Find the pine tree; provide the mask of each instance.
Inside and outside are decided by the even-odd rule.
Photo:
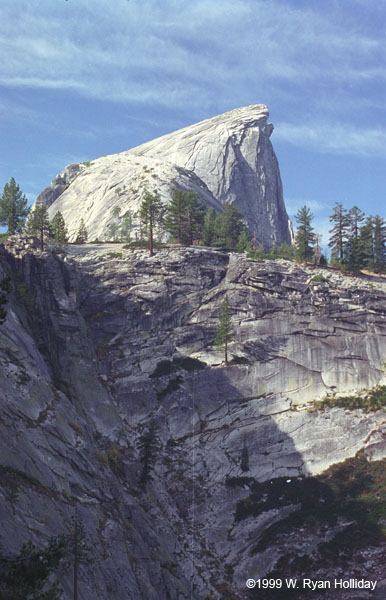
[[[224,354],[225,364],[228,364],[228,345],[233,339],[233,329],[231,324],[231,320],[229,312],[229,303],[227,297],[225,297],[220,307],[219,316],[219,321],[215,341],[215,345],[220,349],[224,348]]]
[[[375,262],[374,237],[374,216],[367,216],[364,224],[360,230],[360,238],[363,245],[364,261],[364,265],[368,270],[373,271]]]
[[[214,208],[210,207],[207,212],[205,216],[203,226],[201,238],[201,244],[205,246],[212,246],[214,242],[215,238],[215,224],[216,214]]]
[[[154,256],[153,245],[153,237],[155,226],[162,218],[164,210],[164,206],[161,200],[159,193],[156,191],[152,194],[147,191],[140,206],[139,214],[141,223],[148,229],[149,249],[150,256]]]
[[[62,596],[57,583],[49,583],[52,573],[57,569],[65,555],[65,541],[63,536],[51,537],[46,548],[38,548],[30,541],[24,543],[18,555],[14,557],[5,556],[0,547],[0,600],[54,600],[59,600]]]
[[[153,469],[161,446],[158,434],[158,428],[154,420],[151,420],[149,425],[142,434],[139,439],[137,445],[140,461],[142,463],[142,467],[140,479],[141,486],[145,489],[148,481],[152,479],[151,472]]]
[[[374,218],[374,271],[377,273],[382,273],[386,272],[386,223],[384,219],[377,214]]]
[[[63,215],[59,210],[53,218],[50,223],[51,227],[51,235],[53,240],[57,245],[61,247],[68,242],[68,232]]]
[[[358,207],[354,206],[347,214],[348,226],[348,238],[346,244],[346,262],[348,266],[352,271],[357,272],[364,266],[365,260],[365,250],[363,240],[360,235],[360,228],[365,216],[363,212]]]
[[[237,243],[235,248],[236,252],[252,251],[252,245],[248,231],[245,229],[243,229],[240,234],[238,238]]]
[[[332,255],[340,266],[342,268],[344,262],[345,252],[345,245],[347,238],[349,223],[347,212],[341,203],[336,203],[333,213],[330,218],[330,222],[334,223],[333,228],[328,232],[331,234],[328,246],[332,249]]]
[[[173,187],[171,195],[171,200],[166,209],[165,228],[179,244],[192,245],[194,238],[200,237],[203,224],[205,212],[205,208],[199,200],[197,194],[189,190],[181,190]]]
[[[311,224],[313,217],[308,206],[303,206],[297,213],[295,217],[298,224],[297,231],[295,237],[296,255],[298,260],[308,261],[312,259],[313,255],[313,248],[315,237],[313,228]]]
[[[77,234],[76,238],[75,243],[79,244],[83,244],[87,242],[88,238],[88,234],[87,229],[84,222],[84,220],[82,217],[80,224]]]
[[[65,541],[66,554],[65,565],[73,571],[73,600],[78,600],[78,591],[79,569],[80,565],[88,565],[95,560],[92,550],[87,538],[83,522],[79,514],[75,513],[67,527],[67,532],[64,537]]]
[[[51,227],[50,223],[47,208],[45,204],[39,203],[31,213],[30,211],[26,225],[26,232],[30,235],[37,236],[40,240],[40,248],[43,252],[45,239],[51,236]]]
[[[5,275],[0,282],[0,325],[5,321],[7,313],[5,306],[7,302],[7,296],[11,290],[11,279],[9,275]]]
[[[0,225],[7,225],[9,234],[14,234],[21,231],[23,227],[28,214],[27,199],[20,189],[19,185],[17,185],[14,178],[12,177],[9,183],[5,184],[3,193],[0,199]]]
[[[235,248],[241,232],[246,229],[246,226],[241,211],[229,203],[224,203],[222,212],[216,217],[215,225],[216,235],[216,244],[225,248]]]
[[[121,220],[119,234],[120,240],[123,242],[129,243],[131,238],[131,232],[133,224],[132,212],[128,211],[124,214],[124,215]]]

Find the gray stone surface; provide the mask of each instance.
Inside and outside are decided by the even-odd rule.
[[[268,572],[284,550],[278,545],[256,556],[249,552],[269,525],[285,517],[295,507],[287,507],[238,522],[233,521],[237,501],[250,495],[248,487],[227,488],[226,477],[241,477],[240,458],[244,442],[249,448],[250,476],[260,481],[317,474],[363,449],[370,460],[385,457],[386,428],[384,411],[368,414],[340,409],[309,413],[313,401],[326,393],[358,391],[384,381],[382,362],[386,354],[386,326],[385,285],[383,278],[351,278],[324,271],[330,281],[322,285],[311,280],[320,271],[284,261],[258,261],[199,248],[162,250],[150,259],[145,251],[131,252],[115,245],[69,246],[65,257],[37,250],[0,256],[2,268],[12,269],[14,286],[6,322],[0,328],[0,453],[3,470],[0,485],[0,512],[3,546],[12,554],[28,537],[41,544],[51,535],[62,532],[75,507],[80,511],[98,560],[80,575],[81,599],[201,599],[211,590],[217,598],[215,585],[226,578],[225,564],[235,568],[231,588],[238,598],[245,598],[245,579]],[[162,447],[146,494],[139,487],[138,437],[152,417],[157,420]],[[235,338],[230,347],[230,358],[244,359],[244,364],[223,365],[223,357],[214,346],[219,307],[226,293],[229,300]],[[176,360],[188,357],[201,360],[203,369],[190,371]],[[308,534],[310,550],[332,532]],[[71,577],[61,574],[66,599],[71,597]],[[169,361],[172,373],[155,376],[163,361]],[[122,252],[122,259],[108,259],[110,250]]]
[[[128,209],[135,213],[139,207],[146,189],[151,191],[157,188],[166,204],[170,198],[170,187],[174,186],[195,191],[206,204],[215,208],[219,213],[224,202],[230,202],[242,210],[251,231],[256,231],[258,242],[269,248],[272,244],[291,243],[292,230],[284,204],[279,168],[270,139],[273,126],[267,123],[268,110],[265,105],[259,104],[237,109],[177,131],[122,153],[99,158],[85,164],[68,166],[37,199],[47,204],[51,217],[60,209],[68,225],[71,241],[75,239],[81,218],[85,220],[90,240],[104,240],[107,229],[112,220],[114,208],[119,208],[122,216]]]

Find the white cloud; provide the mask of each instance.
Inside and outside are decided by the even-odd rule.
[[[349,124],[337,123],[319,123],[313,122],[308,124],[287,123],[278,123],[275,127],[275,137],[296,146],[306,148],[310,148],[315,151],[325,153],[367,156],[386,157],[386,130],[379,127],[376,128],[356,127]]]

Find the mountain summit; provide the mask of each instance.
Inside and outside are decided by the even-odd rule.
[[[171,186],[195,191],[205,204],[214,207],[218,213],[225,202],[230,202],[242,211],[251,232],[256,232],[257,240],[267,248],[286,242],[291,243],[291,226],[285,209],[278,163],[270,139],[274,126],[266,121],[270,112],[265,105],[259,104],[233,110],[166,135],[124,152],[99,158],[90,162],[70,165],[38,196],[38,201],[42,201],[48,206],[51,218],[59,209],[65,217],[72,241],[83,217],[89,233],[89,239],[102,239],[118,208],[121,216],[128,210],[137,211],[146,190],[158,190],[166,203],[169,199]]]

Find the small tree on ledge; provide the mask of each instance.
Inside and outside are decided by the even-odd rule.
[[[88,237],[88,233],[83,219],[82,217],[75,242],[78,244],[82,244],[87,242]]]
[[[228,343],[233,340],[233,333],[229,311],[229,303],[227,297],[225,297],[220,307],[219,318],[219,322],[215,340],[215,345],[220,349],[224,348],[224,354],[225,364],[228,364]]]

